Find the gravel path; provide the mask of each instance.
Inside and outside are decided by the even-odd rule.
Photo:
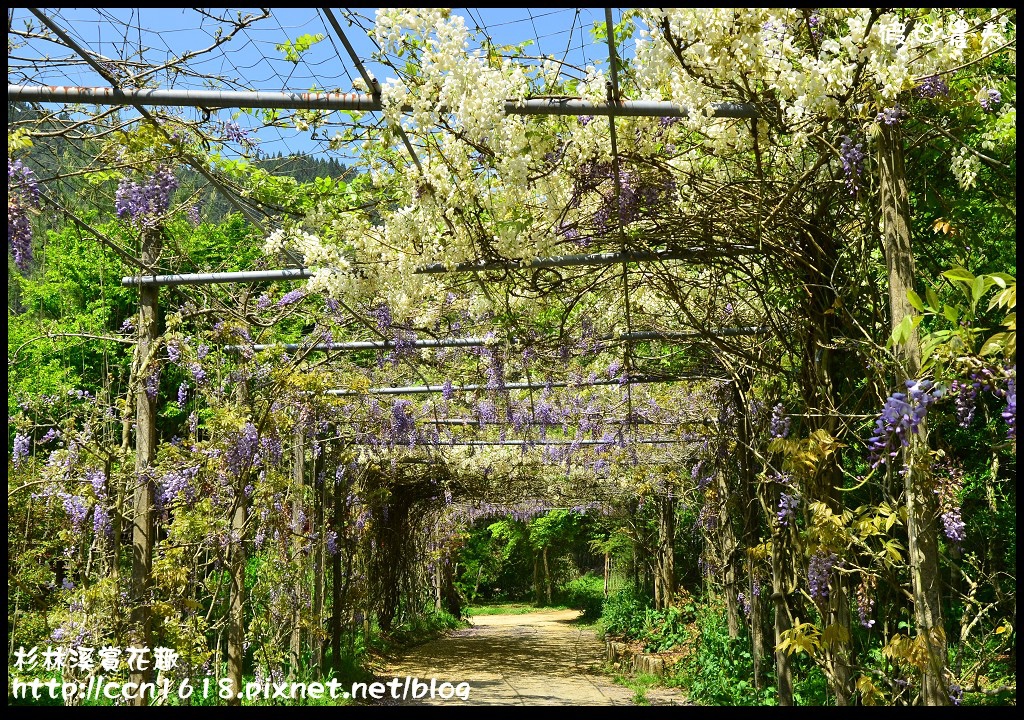
[[[382,678],[410,676],[428,681],[436,677],[437,684],[469,682],[469,700],[432,698],[399,700],[398,705],[632,705],[633,690],[614,683],[599,670],[606,653],[604,643],[597,639],[593,628],[576,626],[577,610],[532,612],[527,614],[478,616],[471,619],[473,626],[413,649],[389,665]],[[666,689],[651,689],[647,697],[652,704],[684,704],[682,696]]]

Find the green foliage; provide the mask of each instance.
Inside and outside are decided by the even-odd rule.
[[[696,634],[688,656],[678,666],[672,682],[688,689],[691,697],[697,704],[733,706],[769,704],[773,701],[774,688],[767,688],[759,691],[753,685],[753,664],[748,640],[744,638],[730,639],[724,605],[720,599],[711,598],[696,605]]]
[[[645,616],[650,601],[648,597],[633,587],[627,587],[612,594],[604,601],[600,623],[607,634],[631,638],[638,638],[644,630]]]
[[[436,638],[451,630],[467,626],[464,621],[445,611],[432,610],[426,613],[413,615],[406,621],[392,629],[387,638],[387,647],[395,649],[412,647]]]
[[[575,578],[562,587],[560,594],[567,606],[583,611],[581,619],[587,622],[592,622],[601,617],[604,600],[603,591],[603,578],[589,573],[581,577]]]
[[[325,35],[321,33],[315,34],[304,34],[296,38],[294,41],[288,40],[275,46],[278,51],[283,53],[286,60],[296,64],[300,61],[302,54],[308,50],[314,45],[325,40]]]

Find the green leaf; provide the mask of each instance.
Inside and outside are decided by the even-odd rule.
[[[924,312],[924,305],[920,297],[914,290],[911,289],[907,291],[907,297],[910,303],[914,308],[920,312]]]
[[[986,356],[1000,351],[1008,338],[1008,334],[1000,332],[993,335],[985,342],[979,352],[979,356]]]
[[[957,323],[959,320],[959,310],[956,306],[950,305],[945,305],[942,310],[944,317],[952,323]]]
[[[926,298],[928,304],[932,310],[937,310],[940,306],[940,302],[938,297],[934,290],[930,286],[926,290]]]
[[[979,299],[981,298],[985,291],[985,280],[984,276],[979,276],[974,279],[971,285],[972,304],[976,304]]]
[[[963,267],[955,267],[942,273],[943,276],[953,280],[959,280],[971,284],[975,281],[975,276]]]

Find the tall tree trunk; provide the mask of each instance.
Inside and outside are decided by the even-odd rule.
[[[728,629],[730,638],[738,638],[742,621],[740,616],[736,567],[736,538],[733,526],[734,507],[725,469],[720,466],[716,470],[716,482],[719,501],[719,516],[717,522],[718,553],[722,561],[724,590],[726,599]]]
[[[240,482],[238,482],[230,526],[229,564],[231,577],[229,601],[228,654],[228,677],[231,681],[233,697],[228,700],[228,705],[241,705],[240,700],[237,695],[242,689],[244,662],[244,644],[245,636],[244,617],[246,570],[246,554],[243,540],[247,514],[247,500]]]
[[[604,552],[604,574],[603,593],[605,598],[609,597],[610,583],[611,561],[610,552]]]
[[[675,501],[673,495],[669,495],[658,498],[658,546],[656,556],[656,574],[655,581],[656,593],[659,597],[658,609],[667,609],[671,604],[675,589],[674,552],[675,520]],[[656,591],[660,586],[660,593]]]
[[[838,265],[838,252],[829,212],[833,204],[828,196],[822,198],[804,237],[804,256],[811,260],[804,273],[806,292],[803,301],[802,314],[806,321],[806,333],[800,379],[804,403],[810,415],[806,418],[807,435],[823,430],[834,438],[838,432],[840,407],[836,397],[834,344],[837,298],[834,282]],[[829,600],[823,610],[823,625],[839,627],[836,643],[822,650],[829,683],[838,706],[850,705],[854,699],[854,686],[850,658],[852,638],[847,576],[838,573],[831,580]],[[839,490],[841,476],[836,453],[821,460],[807,487],[808,502],[824,502],[838,516],[844,511],[842,494]]]
[[[740,371],[732,384],[737,417],[737,436],[736,455],[740,484],[739,496],[743,509],[738,514],[742,521],[741,537],[746,548],[755,548],[759,540],[757,515],[758,505],[756,491],[756,462],[750,447],[751,433],[746,394],[750,386],[750,371]],[[763,678],[768,637],[765,631],[767,614],[763,592],[757,576],[757,568],[753,560],[748,557],[747,568],[749,585],[747,589],[751,611],[750,621],[751,633],[751,650],[753,669],[753,682],[756,689],[763,687]]]
[[[291,545],[292,567],[298,569],[293,584],[294,592],[289,649],[289,679],[294,680],[300,671],[301,651],[301,598],[303,594],[304,564],[302,553],[303,538],[294,533]],[[305,474],[304,439],[301,427],[297,422],[293,434],[292,522],[293,532],[297,532],[299,522],[302,516]]]
[[[311,639],[312,647],[312,670],[315,675],[321,675],[323,659],[323,621],[325,576],[324,576],[327,528],[324,521],[327,483],[325,478],[319,477],[326,448],[321,448],[321,455],[318,459],[315,452],[313,469],[314,485],[314,525],[316,536],[313,561],[312,612],[311,624],[314,629],[314,633]]]
[[[753,669],[753,681],[755,689],[762,689],[764,682],[763,677],[766,652],[767,635],[765,631],[767,614],[763,590],[751,573],[749,588],[751,643],[751,649]]]
[[[443,608],[442,602],[443,598],[442,578],[441,569],[441,559],[439,556],[434,564],[433,582],[434,586],[434,602],[435,612],[440,613]]]
[[[343,610],[342,595],[342,557],[340,549],[332,557],[332,610],[330,626],[330,637],[332,656],[332,662],[335,673],[341,673],[342,668],[341,642],[343,621],[342,614]],[[343,529],[344,495],[343,488],[336,480],[333,486],[333,527],[338,536],[338,541],[341,541]]]
[[[137,351],[136,396],[136,472],[132,536],[133,550],[132,575],[132,616],[133,634],[140,647],[152,648],[151,576],[154,539],[154,482],[150,468],[156,460],[156,428],[157,398],[148,396],[146,379],[160,367],[155,359],[150,357],[154,353],[159,331],[158,285],[140,285],[140,307]],[[155,266],[161,251],[161,229],[156,227],[142,231],[141,262],[147,269]],[[133,683],[152,682],[153,672],[151,664],[147,669],[133,671],[130,678]],[[140,692],[133,705],[146,705],[147,701]]]
[[[546,596],[547,605],[552,605],[552,582],[548,560],[548,548],[546,544],[543,549],[543,566],[545,578]]]
[[[244,541],[244,536],[248,510],[248,500],[244,488],[252,467],[243,470],[235,482],[233,507],[231,511],[228,556],[229,571],[231,578],[229,594],[227,665],[228,677],[232,684],[232,697],[228,699],[228,705],[240,705],[241,701],[238,696],[242,691],[243,684],[245,631],[244,618],[246,595],[246,564],[247,560]],[[242,407],[248,407],[249,399],[247,380],[243,379],[237,386],[238,404]]]
[[[946,705],[950,702],[944,677],[947,660],[947,648],[941,610],[941,592],[938,565],[938,496],[932,491],[928,457],[927,430],[923,421],[917,434],[909,434],[909,446],[904,451],[904,488],[908,514],[908,545],[917,632],[922,639],[927,653],[927,666],[922,678],[922,703],[926,705]],[[894,329],[916,313],[906,293],[913,288],[915,272],[911,243],[911,219],[901,136],[899,126],[881,124],[878,145],[883,242],[889,281],[891,320]],[[912,326],[898,349],[906,378],[918,379],[921,369],[921,348],[917,326]]]
[[[538,551],[534,556],[534,580],[535,604],[539,606],[542,602],[542,593],[540,569],[540,554]]]
[[[772,566],[773,588],[772,598],[775,606],[775,651],[778,705],[783,706],[790,706],[794,705],[792,671],[789,655],[783,650],[778,649],[779,643],[783,640],[783,636],[792,626],[788,600],[791,584],[790,578],[793,559],[791,549],[788,542],[788,528],[780,528],[774,533],[771,562]]]

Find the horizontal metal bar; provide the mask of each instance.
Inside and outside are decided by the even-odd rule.
[[[442,447],[455,446],[503,446],[518,447],[569,446],[574,444],[591,446],[595,445],[620,446],[618,440],[607,441],[597,440],[582,440],[578,441],[566,440],[533,441],[527,440],[483,441],[447,441],[442,438],[437,441],[428,443],[417,442],[416,446]],[[685,443],[695,441],[674,438],[670,439],[626,439],[624,444],[662,444]],[[377,446],[381,443],[356,442],[355,445],[366,445]],[[406,443],[396,443],[395,447],[410,447]]]
[[[708,336],[727,336],[754,335],[768,332],[768,328],[756,327],[715,328],[705,332],[696,331],[676,332],[641,331],[600,337],[599,341],[626,341],[697,338]],[[251,349],[257,352],[278,349],[286,353],[303,352],[312,352],[376,350],[393,349],[398,346],[392,341],[359,341],[328,343],[319,343],[308,345],[297,343],[255,344]],[[495,341],[484,338],[453,338],[416,340],[405,344],[406,347],[422,348],[473,347],[485,346]],[[242,350],[242,345],[226,345],[223,350],[230,352]]]
[[[769,327],[750,327],[722,328],[709,329],[707,332],[697,331],[673,332],[645,331],[640,331],[625,333],[614,338],[608,338],[628,341],[660,339],[684,339],[689,338],[738,336],[763,334],[769,332]]]
[[[604,421],[604,426],[613,425],[646,425],[669,426],[694,425],[715,425],[719,424],[717,420],[700,419],[690,420],[678,420],[670,422],[662,422],[638,418],[628,423],[623,419],[609,419]],[[430,425],[479,426],[479,418],[467,418],[448,418],[440,419],[418,418],[415,422]],[[562,423],[546,423],[536,420],[529,420],[522,424],[528,426],[540,426],[545,425],[552,427],[560,425]],[[486,422],[487,427],[498,425],[509,426],[509,422]]]
[[[715,376],[682,374],[669,377],[648,377],[644,376],[627,379],[623,382],[617,379],[588,381],[575,384],[563,381],[558,381],[543,383],[506,383],[499,388],[493,388],[486,384],[477,384],[452,386],[451,392],[467,392],[481,390],[527,390],[544,389],[548,387],[584,387],[635,384],[668,383],[688,379],[726,380]],[[424,385],[422,386],[388,387],[369,388],[365,391],[346,389],[337,389],[327,390],[326,394],[336,396],[353,396],[366,394],[385,395],[420,394],[439,393],[445,391],[442,385]]]
[[[312,345],[305,345],[297,343],[275,344],[258,344],[251,347],[255,351],[280,349],[286,352],[313,351],[353,351],[373,349],[393,349],[397,347],[395,342],[389,341],[359,341],[335,343],[319,343]],[[493,341],[482,338],[461,338],[435,339],[418,340],[403,344],[407,347],[424,348],[437,347],[471,347],[484,346]],[[242,346],[231,345],[224,347],[226,351],[238,351]]]
[[[8,85],[8,100],[106,105],[192,106],[210,108],[257,108],[341,110],[375,112],[383,110],[380,96],[358,93],[346,93],[206,90],[118,89],[106,87],[54,86]],[[644,101],[596,102],[573,98],[536,98],[517,101],[504,101],[505,114],[524,115],[540,115],[689,117],[689,110],[667,101]],[[759,116],[754,105],[733,103],[718,103],[713,105],[713,116],[733,118],[750,118]],[[412,107],[403,107],[403,111],[409,111]]]
[[[460,263],[450,266],[443,263],[435,263],[419,267],[415,272],[426,274],[456,272],[480,272],[494,270],[519,269],[533,269],[574,266],[596,266],[630,262],[676,260],[690,259],[699,255],[712,254],[722,256],[728,256],[736,254],[747,254],[758,250],[756,246],[738,245],[713,249],[703,248],[695,248],[684,251],[644,252],[629,251],[617,253],[600,253],[539,258],[526,262],[512,260],[492,261],[480,261],[468,263]]]
[[[275,270],[259,271],[225,272],[218,273],[127,276],[122,278],[121,282],[122,286],[152,285],[159,286],[190,285],[200,285],[241,282],[258,282],[267,281],[305,279],[311,277],[312,273],[307,268],[292,268]]]
[[[443,263],[436,263],[418,268],[416,273],[477,272],[506,269],[524,269],[575,266],[597,266],[628,262],[655,261],[686,259],[702,254],[711,254],[727,256],[757,251],[756,246],[738,245],[714,249],[696,248],[683,251],[603,253],[538,258],[525,263],[513,260],[461,263],[450,267]],[[308,278],[312,274],[305,268],[278,270],[144,276],[132,276],[122,277],[122,286],[149,285],[196,285],[241,282],[250,282]]]

